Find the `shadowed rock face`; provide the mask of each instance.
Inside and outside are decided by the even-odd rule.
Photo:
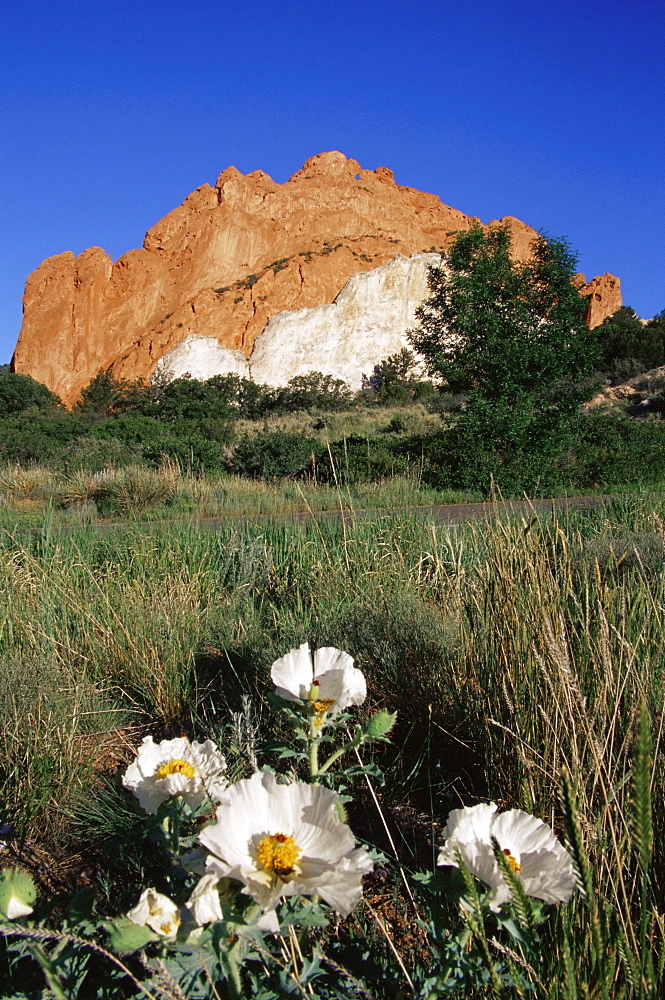
[[[68,252],[46,259],[27,279],[24,300],[24,319],[13,361],[15,371],[33,376],[71,405],[99,370],[111,367],[116,377],[149,378],[158,361],[188,339],[183,349],[233,358],[229,370],[242,371],[242,356],[249,358],[256,338],[278,313],[329,305],[354,274],[375,269],[397,257],[445,249],[456,232],[469,229],[476,220],[443,204],[438,197],[395,184],[390,169],[365,170],[338,151],[315,156],[281,186],[259,170],[245,176],[231,166],[220,175],[213,187],[205,184],[147,232],[142,249],[131,250],[114,263],[101,248],[92,247],[77,257]],[[617,279],[603,275],[614,284],[606,307],[607,288],[595,284],[590,325],[597,325],[621,305]],[[535,230],[510,217],[489,223],[509,225],[517,258],[526,259]],[[267,352],[272,337],[282,355],[289,355],[286,339],[274,340],[275,328],[266,330],[261,352]],[[288,371],[288,356],[275,363],[265,356],[266,371]],[[389,346],[373,362],[394,352]],[[196,338],[215,338],[204,344]]]

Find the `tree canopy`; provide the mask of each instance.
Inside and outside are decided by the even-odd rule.
[[[640,319],[632,308],[623,306],[603,323],[598,329],[599,342],[602,355],[602,371],[613,384],[620,384],[638,374],[665,364],[665,315],[662,313],[647,322]]]
[[[489,475],[508,489],[529,488],[544,475],[581,403],[592,396],[595,386],[592,376],[598,361],[597,335],[585,324],[586,303],[575,286],[576,259],[565,242],[540,235],[534,241],[529,260],[523,263],[512,257],[510,232],[504,227],[487,230],[478,225],[459,235],[429,277],[430,297],[417,311],[418,326],[409,337],[430,372],[447,392],[468,393],[468,402],[455,427],[447,435],[452,479],[457,485],[486,487]]]
[[[34,407],[43,408],[52,408],[60,405],[60,399],[45,386],[27,375],[5,371],[0,374],[0,418]]]

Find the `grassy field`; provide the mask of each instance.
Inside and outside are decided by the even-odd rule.
[[[480,500],[481,495],[470,491],[437,490],[424,484],[415,476],[399,476],[340,488],[310,481],[288,481],[266,482],[228,475],[202,477],[182,472],[176,464],[165,462],[157,471],[135,465],[94,474],[77,472],[70,475],[58,474],[45,467],[8,466],[0,470],[0,525],[9,530],[24,525],[41,527],[45,514],[57,525],[83,525],[106,519],[172,520],[210,517],[235,519],[343,509],[349,511],[375,508],[419,506]]]
[[[0,536],[0,793],[6,814],[16,823],[25,861],[41,879],[70,886],[84,881],[122,904],[122,858],[108,861],[101,879],[99,856],[123,810],[112,777],[144,735],[212,737],[226,748],[237,776],[247,772],[246,734],[254,733],[252,751],[270,763],[269,665],[302,641],[349,650],[369,680],[368,710],[383,707],[398,711],[398,726],[379,760],[388,777],[379,799],[391,838],[370,798],[363,794],[354,808],[353,826],[389,854],[386,871],[432,867],[439,830],[450,808],[488,798],[535,813],[561,831],[561,774],[571,774],[595,900],[560,907],[550,927],[555,954],[547,996],[567,996],[564,971],[572,961],[579,983],[607,980],[598,996],[639,996],[640,926],[646,915],[649,947],[662,954],[665,878],[662,740],[665,651],[665,503],[659,495],[633,495],[596,509],[549,517],[495,518],[445,529],[403,515],[339,524],[230,523],[213,534],[190,525],[121,526],[111,534],[71,522],[64,534],[53,517],[42,517],[40,530],[25,531],[16,520]],[[653,855],[647,889],[641,888],[632,801],[634,747],[639,706],[647,706],[652,738]],[[294,491],[279,507],[271,487],[254,484],[220,504],[227,513],[284,513],[290,503],[314,506],[312,496]],[[382,913],[399,952],[408,904],[389,873],[390,889]],[[424,502],[415,483],[397,485],[391,502]],[[208,494],[198,510],[220,513]],[[391,949],[384,950],[387,967],[396,963]]]

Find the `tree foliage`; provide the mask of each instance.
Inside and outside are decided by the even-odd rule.
[[[418,328],[410,334],[411,343],[423,358],[428,369],[447,392],[468,394],[468,402],[455,427],[445,435],[453,484],[486,488],[491,477],[504,489],[534,489],[552,467],[553,458],[582,402],[591,397],[596,384],[591,376],[598,364],[597,337],[585,324],[585,302],[573,284],[577,261],[565,242],[539,235],[533,243],[530,259],[522,264],[511,256],[511,237],[507,227],[485,230],[478,225],[458,236],[440,265],[429,270],[430,298],[417,310]]]
[[[602,354],[601,369],[612,384],[620,384],[643,372],[665,364],[665,312],[644,323],[631,307],[623,306],[603,323],[597,330]]]
[[[44,385],[27,375],[5,371],[0,374],[0,417],[8,416],[34,407],[52,409],[60,404],[60,399]]]
[[[400,351],[388,357],[375,366],[372,375],[368,378],[363,375],[363,390],[373,392],[378,403],[384,405],[403,405],[415,400],[425,399],[433,394],[434,390],[431,382],[422,380],[421,366],[412,351],[402,347]]]

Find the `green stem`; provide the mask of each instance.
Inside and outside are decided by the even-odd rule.
[[[244,995],[242,985],[239,966],[236,959],[237,945],[235,945],[227,952],[227,956],[230,992],[235,1000],[243,1000]]]
[[[321,774],[328,770],[330,766],[348,750],[360,746],[363,740],[363,736],[361,734],[359,737],[355,737],[332,754],[318,770],[318,774]]]
[[[310,725],[309,738],[310,744],[309,748],[310,770],[311,779],[315,782],[319,773],[318,758],[319,738],[316,723],[316,712],[313,705],[310,710]]]
[[[52,962],[41,947],[35,943],[31,943],[26,947],[41,967],[48,986],[53,996],[59,1000],[69,1000],[63,989],[54,966]]]

